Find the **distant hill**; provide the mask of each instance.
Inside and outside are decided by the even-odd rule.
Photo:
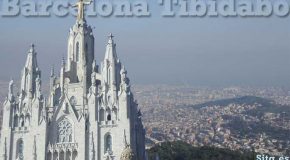
[[[243,104],[248,105],[260,104],[264,106],[267,106],[275,104],[275,102],[274,101],[259,97],[251,96],[244,96],[242,97],[227,99],[218,100],[206,102],[201,104],[194,105],[193,107],[196,108],[201,108],[209,106],[217,105],[218,106],[226,106],[230,104],[234,104],[243,105]]]
[[[227,149],[223,149],[211,147],[194,147],[191,145],[184,142],[178,141],[174,142],[165,142],[158,146],[156,146],[148,150],[148,159],[150,160],[154,160],[159,158],[159,160],[254,160],[255,158],[255,153],[249,152],[242,153],[238,151],[234,151]]]
[[[196,109],[199,109],[210,106],[227,106],[231,104],[244,105],[251,105],[258,104],[260,105],[257,109],[249,111],[248,114],[250,114],[256,116],[260,116],[267,112],[272,113],[281,113],[283,112],[290,115],[290,107],[288,106],[279,105],[272,100],[267,99],[259,97],[251,96],[244,96],[242,97],[235,98],[229,99],[225,99],[213,101],[208,102],[191,106],[192,107]]]

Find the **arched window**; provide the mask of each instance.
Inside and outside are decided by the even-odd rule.
[[[17,159],[22,160],[24,159],[23,152],[24,148],[24,144],[22,139],[20,139],[17,141],[17,145],[16,154]]]
[[[71,151],[67,151],[66,154],[66,160],[71,160],[71,155],[72,155]]]
[[[57,142],[60,143],[65,143],[72,142],[73,137],[72,139],[73,134],[72,125],[69,121],[69,120],[65,118],[59,122],[58,125],[58,137]]]
[[[18,127],[18,124],[19,120],[18,115],[15,115],[14,120],[14,127]]]
[[[107,76],[108,83],[110,84],[111,78],[111,69],[109,67],[108,71]]]
[[[47,155],[47,160],[52,160],[52,153],[49,151]]]
[[[85,47],[85,52],[87,56],[88,54],[87,55],[88,50],[88,44],[86,42]]]
[[[111,115],[109,113],[107,116],[107,121],[111,121]]]
[[[47,160],[51,160],[52,158],[52,153],[49,151],[47,154]]]
[[[28,113],[25,117],[25,125],[28,126],[30,125],[30,115]]]
[[[54,151],[53,156],[53,160],[57,160],[58,159],[58,155],[59,155],[57,151]]]
[[[76,159],[78,155],[78,153],[75,149],[72,154],[72,160],[76,160]]]
[[[65,160],[64,157],[65,159],[65,155],[64,151],[61,151],[59,156],[59,160]]]
[[[112,138],[110,134],[107,134],[105,138],[105,152],[108,151],[112,151]]]
[[[103,114],[105,114],[104,109],[101,109],[100,112],[100,121],[104,121],[105,119],[104,120],[105,115]]]
[[[21,115],[20,118],[20,123],[21,127],[24,127],[25,122],[24,115]]]
[[[80,52],[79,46],[79,42],[77,42],[76,45],[76,60],[78,63],[79,59],[79,50]]]
[[[107,117],[106,116],[107,119],[105,120],[110,121],[112,120],[111,111],[108,107],[106,111],[106,115]]]
[[[85,48],[86,54],[88,51],[88,44],[86,43]]]

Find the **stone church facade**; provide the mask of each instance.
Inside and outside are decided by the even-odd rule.
[[[14,94],[13,81],[10,81],[8,95],[4,103],[3,114],[3,126],[1,131],[0,148],[0,160],[121,160],[145,160],[145,131],[141,119],[141,115],[136,102],[130,89],[130,84],[126,70],[117,56],[115,43],[112,34],[109,37],[106,49],[105,57],[100,67],[96,63],[94,56],[94,38],[92,29],[87,23],[83,15],[85,2],[81,0],[77,3],[79,14],[76,22],[69,32],[67,60],[63,59],[59,75],[56,75],[53,68],[50,77],[50,92],[46,99],[41,92],[41,71],[37,63],[37,55],[34,44],[30,47],[25,65],[22,71],[21,85],[19,94]]]

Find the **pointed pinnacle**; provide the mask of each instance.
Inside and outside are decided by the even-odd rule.
[[[35,46],[33,43],[30,45],[30,52],[34,52]]]
[[[62,66],[66,65],[65,64],[65,60],[63,55],[62,60]]]
[[[51,76],[54,76],[54,64],[51,68]]]

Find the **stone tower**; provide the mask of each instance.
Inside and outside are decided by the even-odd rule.
[[[4,103],[3,118],[3,128],[1,132],[0,147],[1,151],[0,160],[74,160],[118,160],[123,159],[129,155],[134,155],[130,159],[141,160],[145,160],[145,131],[142,124],[141,115],[136,102],[130,89],[130,84],[127,72],[117,55],[116,46],[111,33],[109,36],[105,56],[100,68],[96,64],[94,57],[94,38],[92,29],[87,23],[84,16],[84,7],[90,3],[81,0],[74,6],[78,7],[78,16],[76,22],[69,32],[67,56],[67,60],[63,59],[59,75],[54,74],[54,68],[52,68],[50,78],[50,89],[47,101],[41,93],[41,73],[37,63],[35,47],[32,45],[28,53],[27,60],[22,73],[20,94],[16,96],[13,92],[13,81],[10,81],[8,95]]]
[[[1,147],[2,151],[1,159],[6,160],[18,159],[21,160],[25,159],[25,157],[30,157],[30,159],[45,159],[46,137],[45,135],[47,127],[46,118],[46,104],[44,99],[41,93],[41,72],[37,63],[36,52],[33,44],[28,52],[28,53],[26,62],[22,72],[20,92],[16,97],[13,93],[13,81],[10,81],[8,95],[4,103],[3,118],[3,127],[1,133]]]

